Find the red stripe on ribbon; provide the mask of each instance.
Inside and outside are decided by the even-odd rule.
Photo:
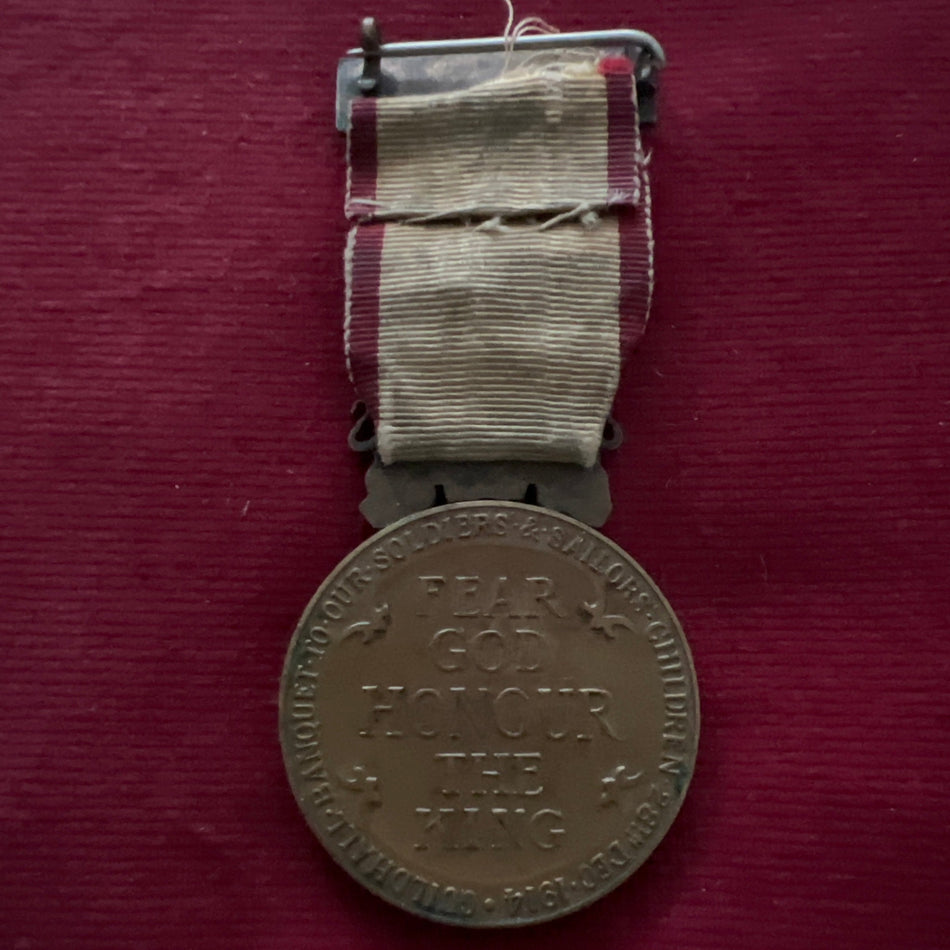
[[[620,290],[619,311],[621,360],[625,358],[643,335],[649,312],[652,284],[652,252],[646,175],[640,151],[638,115],[635,93],[633,64],[627,57],[607,57],[600,63],[600,72],[605,76],[607,109],[607,155],[608,205],[614,207],[618,217],[620,252]]]
[[[375,210],[374,202],[376,197],[378,168],[377,101],[370,96],[353,100],[351,108],[351,125],[349,139],[350,181],[346,212],[350,218],[371,218]]]
[[[380,289],[382,257],[385,235],[385,224],[371,224],[357,228],[351,262],[350,287],[349,363],[358,397],[365,403],[372,418],[378,422],[378,347],[380,312]]]
[[[652,286],[652,253],[648,206],[644,204],[637,208],[618,208],[620,259],[620,292],[619,311],[620,353],[621,361],[625,360],[644,334],[650,309]]]
[[[607,152],[608,206],[631,205],[636,199],[639,180],[636,164],[639,148],[638,119],[633,80],[633,65],[627,58],[611,57],[601,61],[600,70],[605,76],[607,112]]]

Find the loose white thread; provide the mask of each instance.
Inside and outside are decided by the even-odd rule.
[[[580,202],[574,207],[541,222],[533,216],[524,219],[521,223],[513,225],[504,223],[515,219],[506,219],[500,215],[496,215],[478,224],[473,230],[497,233],[510,233],[515,231],[528,232],[536,231],[541,233],[561,224],[577,220],[587,229],[595,227],[600,221],[600,216],[595,206],[588,201]]]
[[[508,11],[508,16],[506,26],[503,35],[505,38],[506,42],[512,31],[514,23],[515,12],[512,0],[504,0]]]
[[[370,215],[377,220],[399,220],[406,225],[422,225],[457,220],[470,223],[488,213],[493,215],[480,223],[474,230],[501,231],[514,230],[504,225],[504,221],[522,219],[523,223],[517,226],[524,230],[547,230],[567,221],[578,220],[587,227],[596,226],[600,219],[599,211],[604,207],[588,201],[579,201],[576,205],[560,210],[552,208],[550,212],[553,216],[541,222],[534,220],[539,212],[527,214],[513,210],[492,213],[480,205],[435,211],[402,207],[396,210]],[[385,208],[384,203],[373,199],[361,199],[357,204]]]
[[[503,72],[507,72],[517,42],[521,37],[531,34],[555,34],[561,31],[538,16],[527,16],[515,25],[515,13],[513,0],[504,0],[508,11],[508,16],[506,26],[503,35],[506,53],[506,59]]]
[[[587,228],[595,227],[600,219],[597,212],[590,202],[581,202],[574,208],[549,219],[538,226],[537,230],[545,231],[567,221],[578,220]]]

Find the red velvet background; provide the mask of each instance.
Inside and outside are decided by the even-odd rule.
[[[341,2],[8,0],[0,29],[0,454],[0,636],[0,948],[406,948],[426,942],[452,948],[934,948],[948,945],[948,482],[950,251],[950,8],[943,2],[673,0],[620,9],[606,0],[520,4],[568,29],[632,25],[655,32],[670,54],[654,151],[658,287],[652,323],[627,372],[616,407],[629,441],[609,459],[616,510],[605,530],[650,569],[680,614],[694,650],[704,702],[699,768],[681,817],[654,856],[626,885],[590,909],[556,923],[507,934],[457,932],[416,919],[372,898],[335,866],[306,828],[286,785],[276,734],[276,695],[283,654],[297,617],[324,574],[362,538],[360,462],[345,447],[351,398],[341,354],[344,143],[333,129],[333,68],[363,12],[379,13],[391,40],[498,33],[503,5],[410,0],[386,11]]]

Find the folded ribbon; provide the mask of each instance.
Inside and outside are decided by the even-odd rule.
[[[623,353],[643,333],[652,288],[652,241],[645,162],[639,139],[631,63],[592,55],[581,63],[522,65],[514,73],[462,92],[359,100],[353,103],[348,213],[358,219],[347,248],[346,348],[351,377],[375,421],[381,461],[541,461],[594,465],[616,387]],[[584,223],[572,219],[574,211],[587,212]]]

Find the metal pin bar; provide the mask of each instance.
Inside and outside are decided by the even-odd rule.
[[[528,49],[543,50],[590,46],[599,47],[634,47],[646,52],[654,68],[663,68],[666,63],[665,53],[657,40],[648,33],[630,29],[550,34],[532,34],[519,37],[512,46],[517,50]],[[382,44],[372,54],[384,57],[433,56],[457,54],[498,53],[509,48],[504,37],[486,37],[415,42],[399,42]],[[355,48],[347,51],[345,55],[350,58],[364,57],[368,52],[362,48]]]
[[[532,34],[519,37],[513,43],[504,37],[490,37],[413,42],[382,43],[378,21],[369,16],[361,22],[361,47],[350,49],[340,61],[337,82],[337,124],[341,131],[347,131],[350,104],[354,99],[369,96],[415,95],[464,89],[499,76],[513,56],[526,57],[537,51],[592,47],[626,55],[634,62],[640,121],[647,125],[656,121],[656,95],[659,71],[667,64],[664,52],[658,41],[648,33],[629,29],[553,34]]]

